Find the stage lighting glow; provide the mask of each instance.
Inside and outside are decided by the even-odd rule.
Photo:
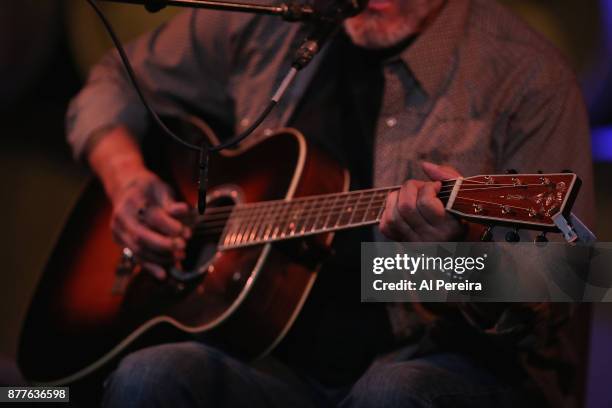
[[[593,157],[596,162],[612,162],[612,126],[608,127],[594,128],[592,131],[592,145]]]

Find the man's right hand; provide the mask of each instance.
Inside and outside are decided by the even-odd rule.
[[[140,149],[126,128],[120,127],[112,130],[98,138],[98,142],[90,148],[88,157],[91,165],[102,181],[113,206],[111,226],[113,236],[117,243],[130,249],[142,266],[156,277],[162,279],[166,276],[164,268],[183,259],[187,240],[191,235],[190,229],[179,220],[187,218],[190,210],[187,204],[175,201],[170,187],[145,167]]]

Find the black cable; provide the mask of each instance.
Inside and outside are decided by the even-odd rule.
[[[139,84],[132,66],[122,45],[112,26],[102,11],[94,0],[87,0],[101,20],[112,40],[129,77],[130,81],[135,89],[141,101],[157,126],[167,135],[176,142],[188,149],[202,153],[203,151],[202,147],[188,142],[184,140],[169,129],[164,123],[153,109],[146,98]],[[211,146],[206,149],[207,152],[217,152],[227,148],[234,147],[249,136],[265,119],[273,109],[284,92],[284,88],[282,93],[277,92],[264,110],[249,128],[227,141],[216,146]]]

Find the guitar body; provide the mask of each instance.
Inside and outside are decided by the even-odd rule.
[[[99,370],[109,369],[123,355],[129,351],[148,345],[194,337],[210,343],[242,358],[254,358],[271,350],[284,336],[297,316],[315,279],[321,252],[330,246],[333,233],[224,251],[216,251],[217,236],[206,236],[193,240],[197,246],[210,248],[208,258],[201,262],[207,271],[197,278],[184,282],[171,279],[162,283],[149,275],[135,270],[124,290],[117,291],[117,267],[121,262],[122,249],[113,241],[110,226],[112,208],[99,184],[93,182],[84,191],[57,243],[39,283],[22,331],[19,354],[20,367],[28,380],[39,383],[66,384],[80,380]],[[210,156],[208,197],[209,207],[230,202],[246,203],[339,192],[348,190],[347,172],[307,143],[302,135],[293,130],[284,130],[248,148]],[[175,189],[182,199],[195,205],[197,194],[197,156],[179,147],[168,146],[155,149],[155,168]],[[200,257],[204,256],[197,248],[194,252]]]

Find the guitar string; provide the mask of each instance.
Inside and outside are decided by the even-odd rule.
[[[343,213],[347,214],[364,210],[358,206],[369,205],[381,205],[386,197],[375,199],[375,195],[371,196],[359,195],[349,202],[349,196],[338,196],[335,199],[327,200],[335,202],[332,204],[323,202],[319,205],[304,206],[301,210],[297,207],[292,208],[294,201],[282,202],[286,207],[282,208],[278,208],[278,210],[290,213],[288,218],[275,218],[279,222],[288,221],[297,217],[301,219],[315,215],[319,216],[323,213],[332,215],[338,215],[333,213],[333,211],[339,210]],[[240,211],[232,213],[231,211],[223,214],[216,214],[213,216],[204,216],[196,225],[225,220],[233,216],[236,222],[243,223],[255,221],[263,215],[265,219],[270,215],[265,213],[277,209],[270,205],[266,206],[254,207],[250,212]],[[476,189],[467,189],[464,191],[487,190],[490,188],[480,188]],[[441,199],[449,197],[443,194],[437,196]],[[349,212],[343,210],[352,207]],[[500,207],[503,204],[492,204]]]
[[[304,199],[300,198],[289,201],[281,200],[242,204],[235,206],[228,206],[211,208],[211,210],[217,209],[223,211],[212,211],[208,212],[203,216],[198,217],[197,223],[212,220],[216,217],[221,218],[233,212],[237,218],[242,216],[241,211],[247,219],[252,212],[263,210],[266,207],[270,209],[279,204],[289,206],[303,204],[309,204],[309,201],[315,201],[307,197]],[[359,199],[363,199],[367,200],[371,197],[364,194],[369,193],[374,193],[393,190],[395,188],[384,188],[386,189],[368,190],[359,190],[350,194],[324,195],[325,200],[338,202],[344,199],[347,203],[342,204],[343,207],[349,205],[348,200],[351,195],[355,196]],[[515,187],[519,188],[538,187],[544,187],[544,185],[538,184],[526,184],[524,185],[504,185],[489,187],[460,188],[459,192],[476,191],[484,191]],[[441,199],[447,198],[451,195],[446,195],[447,191],[441,191],[437,196]],[[323,205],[314,209],[319,210],[323,209]],[[322,204],[325,201],[321,200]]]
[[[212,226],[210,228],[197,231],[197,235],[214,235],[222,233],[224,230],[225,224]],[[457,197],[457,199],[466,200],[492,206],[499,209],[499,204],[488,202],[475,200],[463,197]],[[316,228],[312,228],[306,233],[324,233],[328,230],[335,228],[337,226],[331,227],[327,227],[323,226],[318,232]],[[305,233],[305,232],[296,233],[294,229],[283,235],[289,238],[296,238]],[[260,238],[256,237],[253,239],[249,238],[245,240],[241,238],[237,240],[241,243],[264,241]],[[378,222],[378,218],[373,220],[363,221],[360,223],[373,223]],[[530,210],[521,207],[511,206],[510,207],[528,212]],[[348,228],[349,224],[344,225]],[[252,236],[252,233],[247,234]],[[343,225],[336,225],[341,227]],[[215,227],[222,227],[220,228],[213,228]],[[233,244],[228,245],[232,246]]]
[[[319,206],[315,205],[309,207],[305,206],[300,210],[298,207],[292,208],[293,202],[283,202],[292,204],[278,210],[286,210],[285,212],[291,213],[288,218],[277,218],[277,221],[289,220],[291,219],[307,217],[314,215],[319,215],[324,212],[334,215],[332,211],[341,210],[341,213],[350,213],[364,210],[359,205],[380,205],[386,198],[385,196],[381,203],[381,198],[374,200],[375,196],[369,196],[358,195],[355,200],[349,201],[348,196],[341,197],[341,196],[336,197],[333,204],[330,207],[329,203],[323,203]],[[253,211],[240,213],[237,212],[233,214],[234,218],[237,222],[243,223],[249,221],[254,218],[264,215],[267,210],[273,210],[272,205],[267,208],[262,206],[254,209]],[[227,219],[227,214],[223,215],[219,214],[215,217],[205,217],[198,224],[219,220]],[[468,189],[464,191],[480,190],[479,191],[490,189],[488,188],[479,188],[477,189]],[[442,199],[449,197],[445,195],[437,195]],[[492,205],[500,206],[503,204],[493,204]],[[345,208],[350,209],[350,211],[344,211]],[[344,202],[338,202],[345,198]]]
[[[217,223],[219,222],[213,224],[209,223],[206,225],[202,225],[197,229],[198,233],[217,233],[222,232],[226,224],[226,222]],[[500,207],[500,204],[458,196],[457,200],[465,200],[494,207],[496,209]],[[292,218],[285,218],[283,219],[277,219],[273,220],[277,227],[283,223],[288,226]],[[291,232],[295,235],[295,230],[300,229],[303,231],[307,229],[307,225],[311,218],[305,218],[298,221],[302,221],[302,228],[297,228]],[[328,217],[335,216],[350,215],[342,211],[325,215]],[[248,229],[242,231],[234,232],[237,234],[253,235],[253,231]],[[508,206],[509,207],[527,212],[531,209],[515,206]],[[256,234],[260,230],[262,226],[265,226],[269,223],[259,220],[259,225]],[[315,231],[316,221],[310,229],[310,232]],[[357,223],[372,222],[375,220],[363,220]],[[333,227],[327,227],[323,224],[322,229],[335,228]],[[340,220],[336,219],[336,224],[339,225]],[[364,212],[362,219],[368,214]],[[363,210],[357,210],[354,212],[361,211]],[[297,233],[302,235],[303,232]],[[273,227],[272,223],[269,227]],[[284,226],[282,230],[284,231]]]
[[[376,188],[364,190],[359,190],[348,192],[315,195],[303,197],[298,197],[291,200],[291,202],[304,202],[332,196],[342,197],[381,191],[387,190],[389,191],[399,189],[400,185],[391,187]],[[224,206],[211,208],[207,213],[213,213],[225,211],[230,211],[234,208],[247,209],[250,207],[258,206],[262,204],[261,202],[254,202],[252,203],[245,203],[238,206]],[[454,188],[455,180],[450,180],[448,181],[442,181],[443,184],[441,192],[450,192]],[[482,185],[487,183],[471,180],[464,180],[461,187],[463,188],[468,183],[475,183],[474,187]],[[266,201],[265,204],[283,203],[290,202],[284,199],[274,200]],[[487,184],[491,187],[510,187],[515,186],[514,184]],[[444,183],[453,183],[445,186]],[[450,190],[444,190],[449,187],[450,187]]]

